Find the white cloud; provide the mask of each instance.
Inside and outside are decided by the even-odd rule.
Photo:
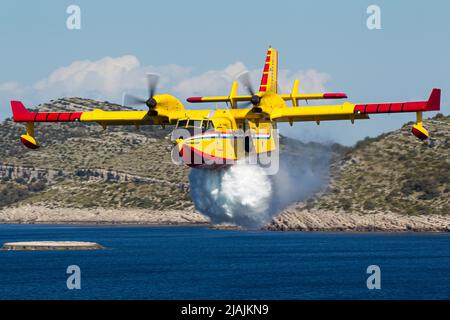
[[[18,82],[3,82],[5,83],[0,83],[0,91],[9,92],[16,92],[21,91],[22,88]]]
[[[189,77],[181,81],[173,88],[176,93],[179,93],[184,96],[215,94],[223,93],[224,94],[230,90],[232,81],[241,73],[247,70],[244,64],[239,62],[227,66],[224,70],[212,70],[196,76]]]
[[[97,93],[104,96],[115,98],[120,92],[121,87],[125,84],[124,79],[131,85],[137,85],[135,77],[129,77],[139,66],[139,60],[134,56],[128,55],[117,58],[108,57],[95,61],[77,61],[67,66],[59,68],[50,74],[48,77],[37,82],[33,87],[39,92],[51,92],[56,94],[71,95],[79,93],[84,91]]]
[[[326,92],[325,85],[331,78],[329,74],[322,72],[317,71],[313,69],[310,69],[306,71],[299,71],[293,72],[289,70],[279,70],[278,80],[281,91],[285,92],[289,92],[292,90],[292,86],[295,80],[298,79],[300,83],[299,91],[305,93],[317,93]]]
[[[139,61],[134,55],[127,55],[115,58],[107,57],[94,61],[76,61],[67,66],[59,68],[53,72],[47,77],[37,82],[32,88],[43,98],[48,97],[57,98],[63,96],[78,96],[115,101],[120,101],[123,91],[142,91],[145,87],[145,73],[150,72],[156,72],[164,75],[161,79],[161,85],[187,75],[190,69],[175,65],[169,65],[156,67],[148,66],[142,68]]]
[[[173,87],[173,91],[182,95],[187,96],[219,94],[226,95],[230,90],[232,81],[241,73],[247,69],[241,61],[228,66],[222,70],[212,70],[196,76],[192,76],[185,79]],[[293,71],[285,69],[280,69],[278,77],[279,90],[284,93],[290,92],[293,84],[296,79],[300,80],[300,91],[307,93],[317,93],[325,91],[325,86],[331,77],[326,73],[310,69],[306,71]],[[258,69],[250,71],[250,77],[255,91],[259,88],[262,70]],[[245,93],[240,90],[241,93]]]

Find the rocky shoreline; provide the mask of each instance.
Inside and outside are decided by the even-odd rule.
[[[5,208],[0,210],[0,223],[7,224],[69,224],[108,225],[150,225],[159,226],[176,225],[180,226],[187,225],[206,225],[214,229],[228,229],[232,230],[241,229],[237,227],[211,225],[209,219],[194,211],[169,210],[165,211],[160,211],[141,209],[103,209],[49,208],[44,206],[30,205]],[[313,231],[336,232],[450,232],[450,215],[423,215],[413,216],[379,212],[367,214],[304,210],[300,211],[288,209],[274,218],[272,222],[262,228],[269,231]]]
[[[49,208],[44,206],[28,205],[0,209],[0,223],[9,224],[15,223],[22,224],[118,224],[151,225],[204,225],[209,224],[209,220],[202,215],[193,211],[169,210],[165,211],[161,211],[141,209],[130,209],[126,208],[110,209],[99,208],[93,209],[63,208]]]
[[[438,215],[434,214],[428,215],[405,215],[389,212],[376,212],[363,214],[359,213],[336,212],[312,210],[299,210],[301,211],[287,209],[281,214],[274,218],[272,222],[264,228],[267,230],[280,231],[335,231],[358,232],[370,232],[374,231],[383,232],[450,232],[450,215]]]

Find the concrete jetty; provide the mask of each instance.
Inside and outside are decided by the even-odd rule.
[[[67,241],[30,241],[28,242],[12,242],[4,243],[2,249],[5,250],[95,250],[104,249],[104,247],[94,242],[89,242]]]

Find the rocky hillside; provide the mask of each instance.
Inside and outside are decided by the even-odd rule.
[[[424,142],[417,139],[410,133],[411,123],[407,124],[400,129],[374,138],[367,138],[357,143],[355,147],[346,151],[340,159],[336,159],[331,167],[331,180],[328,187],[325,191],[306,201],[293,205],[276,218],[268,228],[277,230],[294,229],[332,229],[333,223],[337,229],[369,229],[373,228],[388,229],[419,229],[428,224],[431,230],[450,230],[450,116],[439,115],[424,122],[432,137]],[[438,220],[432,223],[423,217],[434,217],[439,216]]]

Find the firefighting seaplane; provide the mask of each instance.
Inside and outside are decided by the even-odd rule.
[[[416,121],[412,128],[412,134],[423,141],[430,136],[422,123],[423,112],[440,110],[440,89],[433,89],[427,101],[357,104],[347,102],[333,105],[300,105],[301,101],[324,99],[344,99],[348,96],[343,93],[324,93],[308,94],[299,92],[299,81],[295,80],[291,92],[286,94],[279,93],[277,80],[278,72],[278,51],[270,46],[266,56],[259,91],[253,90],[248,72],[242,74],[232,83],[231,90],[227,96],[190,97],[186,100],[191,103],[226,103],[226,107],[214,109],[185,109],[182,103],[172,95],[155,93],[159,76],[147,73],[148,91],[148,99],[141,99],[127,94],[124,101],[131,105],[145,104],[149,110],[106,111],[97,109],[86,112],[29,112],[20,101],[11,101],[14,122],[22,122],[26,124],[26,133],[19,138],[26,147],[33,149],[39,148],[34,132],[34,123],[39,122],[95,122],[106,128],[111,125],[134,125],[138,127],[144,125],[174,125],[177,136],[171,140],[177,145],[176,150],[184,163],[193,167],[214,167],[233,164],[250,153],[261,154],[273,152],[277,148],[276,131],[278,122],[287,122],[292,126],[294,122],[307,121],[315,121],[318,125],[322,121],[346,120],[352,123],[356,120],[369,119],[369,114],[416,112]],[[238,83],[242,84],[248,95],[238,95]]]

